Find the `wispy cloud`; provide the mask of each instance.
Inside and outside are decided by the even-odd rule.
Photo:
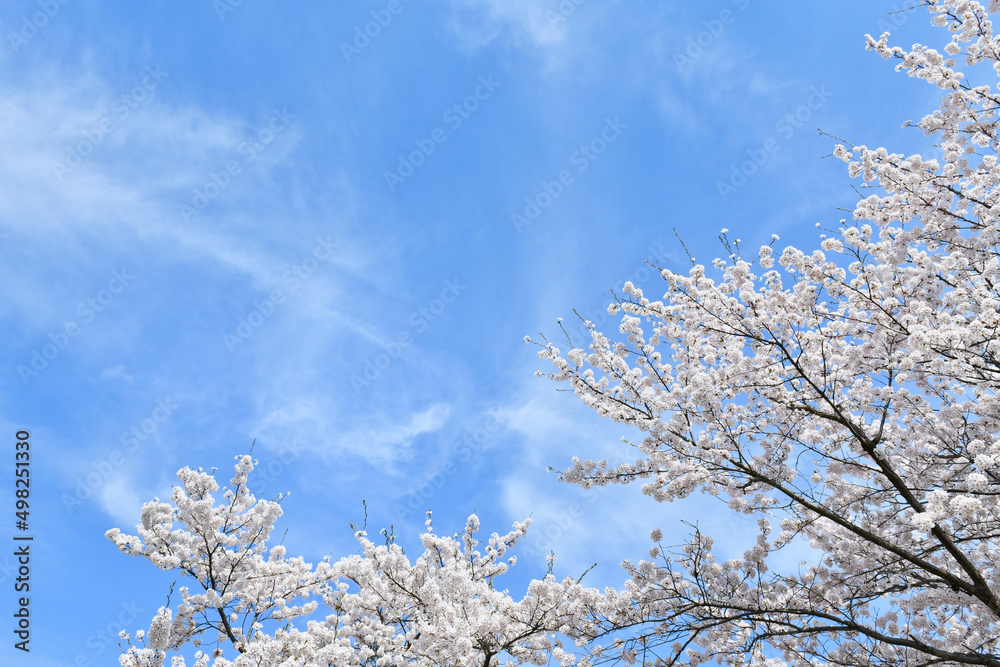
[[[499,40],[516,48],[529,50],[542,59],[546,73],[558,70],[577,58],[589,55],[594,47],[592,29],[601,22],[601,18],[608,7],[578,0],[569,0],[538,2],[534,0],[453,0],[446,24],[458,41],[458,46],[464,50],[474,52]]]
[[[132,526],[139,518],[142,505],[152,499],[145,494],[145,489],[138,489],[134,487],[132,478],[124,475],[116,477],[108,482],[101,491],[100,504],[103,510],[115,521],[117,525]]]
[[[302,395],[294,402],[276,406],[262,416],[255,431],[263,441],[280,442],[293,441],[296,446],[309,451],[327,463],[341,468],[345,460],[361,460],[385,473],[394,474],[414,456],[414,444],[420,437],[439,432],[448,422],[451,412],[450,405],[438,402],[424,409],[402,414],[370,412],[362,418],[352,418],[337,406],[336,400],[313,394],[312,398]],[[344,431],[343,424],[354,424]]]
[[[553,45],[565,39],[565,19],[546,4],[528,0],[456,0],[452,20],[452,27],[467,47],[478,47],[489,43],[507,31],[515,41],[521,41],[536,45]]]

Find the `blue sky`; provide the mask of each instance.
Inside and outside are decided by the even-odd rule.
[[[112,3],[83,0],[8,1],[0,12],[0,175],[0,306],[7,353],[0,376],[1,419],[11,461],[16,430],[32,435],[32,651],[29,657],[11,648],[12,556],[0,557],[0,606],[6,619],[0,662],[21,665],[118,664],[108,630],[146,628],[173,579],[145,562],[122,556],[102,535],[111,526],[131,532],[143,501],[167,496],[179,466],[218,468],[224,480],[255,439],[262,496],[290,491],[281,525],[288,551],[314,561],[355,551],[350,522],[362,519],[364,499],[371,528],[393,525],[403,544],[413,544],[429,508],[440,532],[457,532],[474,510],[489,533],[530,515],[534,521],[510,590],[545,572],[543,554],[555,549],[558,574],[577,574],[596,562],[591,584],[620,584],[619,560],[644,556],[652,527],[683,541],[682,519],[699,521],[725,555],[748,548],[753,528],[705,499],[659,506],[632,488],[584,493],[560,483],[545,467],[566,468],[572,456],[626,458],[625,429],[603,420],[533,371],[544,369],[524,335],[559,337],[557,318],[600,313],[625,280],[656,290],[646,258],[680,271],[689,264],[673,230],[701,262],[718,256],[720,228],[752,249],[779,235],[779,245],[816,246],[816,222],[833,226],[857,200],[843,164],[827,157],[835,142],[816,128],[858,144],[931,154],[932,139],[900,126],[936,108],[939,95],[864,49],[864,34],[893,29],[893,43],[944,45],[923,11],[890,14],[913,3],[852,0],[818,3],[471,0],[267,3],[246,1]]]

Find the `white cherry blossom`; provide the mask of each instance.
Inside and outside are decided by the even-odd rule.
[[[250,456],[237,457],[236,475],[218,503],[213,494],[220,490],[212,474],[183,467],[169,504],[155,500],[144,505],[137,536],[128,536],[113,528],[106,534],[124,554],[144,557],[161,569],[178,570],[192,584],[180,587],[180,602],[159,609],[147,632],[137,631],[119,662],[124,667],[139,667],[186,664],[177,651],[188,645],[216,647],[210,653],[198,651],[195,666],[242,667],[253,665],[322,666],[446,665],[488,667],[503,658],[509,664],[575,664],[578,656],[563,649],[559,633],[572,635],[587,625],[585,614],[597,597],[573,580],[555,581],[551,576],[531,583],[525,595],[516,600],[496,584],[517,560],[510,552],[527,531],[530,521],[516,523],[507,535],[492,534],[484,544],[476,538],[480,520],[470,515],[464,533],[450,537],[437,536],[428,515],[427,532],[420,534],[424,552],[412,562],[392,537],[383,532],[381,544],[371,541],[363,529],[356,532],[360,553],[335,562],[323,561],[315,567],[298,558],[287,558],[283,545],[267,546],[274,523],[283,513],[278,502],[254,499],[247,482],[255,463]]]
[[[239,456],[230,489],[221,495],[213,474],[184,467],[169,502],[147,502],[135,537],[111,529],[107,535],[121,551],[184,575],[177,597],[156,612],[147,630],[124,635],[123,667],[185,665],[177,650],[191,646],[196,667],[259,666],[581,664],[615,661],[648,664],[907,666],[968,664],[1000,667],[1000,166],[997,159],[1000,90],[978,82],[1000,76],[1000,43],[988,12],[1000,12],[1000,1],[922,0],[943,36],[941,48],[891,46],[889,34],[867,38],[867,48],[941,91],[941,107],[914,125],[940,144],[938,160],[859,145],[837,145],[833,152],[865,191],[849,221],[818,240],[818,249],[773,248],[777,235],[752,258],[722,232],[725,257],[682,273],[658,266],[664,284],[644,289],[629,282],[608,310],[622,319],[607,335],[589,322],[590,343],[564,351],[544,340],[539,355],[555,368],[548,376],[571,387],[597,414],[642,430],[632,465],[574,459],[561,479],[583,486],[637,483],[651,501],[668,502],[702,493],[718,498],[720,509],[758,517],[758,535],[741,557],[719,562],[710,537],[696,529],[681,548],[662,547],[663,529],[653,529],[649,560],[623,562],[628,578],[620,590],[585,588],[578,580],[537,579],[517,598],[497,582],[515,562],[511,552],[528,528],[528,520],[481,543],[475,514],[457,536],[437,536],[429,516],[420,554],[413,561],[389,534],[374,541],[358,530],[359,554],[313,566],[268,543],[282,501],[257,500],[248,490],[253,459]],[[819,555],[795,568],[777,567],[775,555],[798,540],[806,539]]]
[[[696,530],[690,542],[674,554],[651,550],[651,562],[624,563],[631,577],[621,593],[606,596],[592,621],[617,642],[599,651],[603,658],[691,663],[830,665],[1000,665],[1000,396],[1000,165],[997,160],[1000,91],[977,81],[1000,76],[1000,43],[985,7],[965,0],[924,0],[934,22],[948,31],[944,48],[890,46],[889,34],[867,38],[868,48],[942,91],[942,106],[916,125],[942,145],[942,160],[841,144],[834,151],[866,190],[853,215],[811,252],[791,247],[748,258],[721,236],[728,258],[681,273],[660,266],[664,287],[626,285],[608,312],[621,314],[617,335],[591,329],[589,344],[564,351],[544,340],[539,356],[553,364],[552,380],[569,383],[580,398],[600,415],[639,428],[645,434],[632,465],[574,459],[562,479],[584,486],[636,483],[653,501],[673,501],[701,492],[724,499],[730,510],[763,517],[757,541],[740,559],[716,561],[710,538]],[[799,535],[821,554],[799,568],[776,571],[767,564]]]

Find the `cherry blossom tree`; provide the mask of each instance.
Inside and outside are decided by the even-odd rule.
[[[681,274],[662,267],[662,299],[627,282],[608,311],[622,316],[618,332],[607,336],[591,324],[589,347],[561,350],[544,338],[539,355],[556,366],[548,377],[570,384],[578,397],[602,416],[642,430],[630,466],[575,459],[561,479],[584,486],[639,483],[644,494],[664,503],[703,492],[727,502],[729,510],[760,518],[757,541],[740,559],[716,560],[711,538],[697,530],[681,548],[664,547],[656,530],[650,560],[625,564],[631,578],[623,591],[603,598],[588,630],[619,638],[596,657],[654,664],[691,663],[829,665],[1000,665],[1000,165],[997,160],[999,91],[969,79],[1000,75],[1000,41],[982,4],[963,0],[924,0],[935,24],[951,32],[943,53],[918,44],[908,51],[868,36],[868,48],[943,91],[942,106],[917,124],[926,135],[935,135],[944,155],[940,160],[890,153],[885,149],[837,145],[834,153],[867,188],[854,212],[855,223],[844,221],[812,253],[789,247],[776,257],[771,243],[750,258],[722,232],[730,256]],[[770,570],[776,552],[806,541],[819,554],[793,571]],[[955,70],[960,57],[970,78]]]
[[[682,547],[664,546],[661,530],[653,530],[650,560],[624,563],[629,577],[622,589],[600,592],[551,576],[532,582],[519,600],[496,583],[514,562],[509,552],[529,527],[526,521],[480,545],[475,516],[458,536],[421,535],[424,552],[412,563],[390,534],[375,543],[359,528],[359,554],[313,566],[268,543],[281,501],[256,500],[247,487],[253,459],[239,456],[231,488],[216,505],[213,474],[184,468],[170,501],[146,503],[136,537],[108,531],[117,548],[194,582],[157,613],[148,631],[125,635],[124,667],[162,665],[168,654],[191,644],[196,665],[401,665],[588,664],[618,660],[652,665],[718,663],[733,665],[1000,665],[1000,165],[997,160],[999,92],[956,71],[958,57],[976,78],[1000,76],[1000,43],[983,4],[964,0],[922,0],[936,24],[952,35],[943,49],[891,47],[887,35],[868,39],[868,48],[943,91],[942,106],[916,125],[939,142],[940,160],[845,144],[833,151],[867,192],[853,213],[810,254],[789,246],[776,258],[773,242],[749,257],[723,233],[729,256],[681,274],[660,266],[663,296],[652,299],[629,282],[608,311],[622,316],[618,332],[607,336],[590,323],[589,349],[542,342],[540,356],[556,368],[548,377],[564,383],[600,415],[641,430],[635,463],[619,466],[576,458],[561,478],[583,486],[638,483],[654,501],[671,502],[699,492],[720,498],[731,511],[758,517],[759,535],[741,559],[718,560],[710,537],[697,530]],[[793,571],[771,569],[776,553],[807,541],[816,555]],[[580,661],[559,642],[563,635],[590,649]]]
[[[471,515],[463,533],[448,538],[434,535],[429,514],[426,533],[420,536],[425,551],[412,563],[391,535],[383,531],[381,545],[370,540],[363,528],[356,531],[360,552],[336,562],[325,560],[314,567],[299,558],[288,558],[283,545],[267,546],[274,523],[282,514],[279,501],[257,500],[246,486],[255,462],[248,455],[238,457],[231,489],[225,491],[218,505],[213,495],[220,488],[211,472],[181,468],[169,503],[157,500],[144,504],[136,537],[111,529],[106,535],[125,554],[146,558],[160,569],[176,571],[193,584],[179,588],[180,602],[160,608],[147,631],[121,634],[126,646],[119,662],[124,667],[159,667],[170,654],[188,645],[198,650],[193,665],[227,667],[362,665],[384,667],[399,665],[444,665],[490,667],[504,657],[507,664],[576,664],[576,655],[563,650],[559,635],[586,626],[587,609],[596,607],[597,592],[569,579],[558,582],[551,576],[532,582],[520,601],[496,587],[497,580],[516,562],[509,552],[525,534],[531,519],[518,523],[504,536],[494,533],[484,545],[476,539],[480,521]],[[184,658],[174,653],[169,664],[184,666]]]

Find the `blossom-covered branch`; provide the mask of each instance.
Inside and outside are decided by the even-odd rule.
[[[561,350],[545,340],[539,355],[556,366],[551,379],[570,383],[579,397],[601,415],[644,431],[637,462],[626,467],[576,458],[562,479],[585,486],[641,481],[643,492],[658,501],[673,501],[699,491],[725,499],[730,510],[763,517],[756,545],[740,559],[716,562],[710,538],[699,533],[677,554],[653,548],[654,560],[627,566],[632,579],[624,594],[606,599],[598,620],[605,633],[629,631],[613,657],[694,664],[712,659],[735,665],[784,660],[791,664],[888,665],[970,664],[1000,665],[1000,582],[998,578],[1000,523],[1000,334],[1000,170],[996,157],[999,95],[991,86],[973,85],[956,69],[959,54],[967,66],[992,65],[991,77],[1000,74],[1000,44],[983,5],[959,0],[925,0],[934,22],[952,33],[943,53],[918,45],[909,50],[888,46],[888,35],[868,39],[868,47],[944,92],[941,108],[918,123],[925,133],[939,135],[942,161],[838,144],[834,153],[876,193],[859,201],[854,217],[810,254],[789,246],[776,259],[769,244],[750,261],[737,251],[707,268],[697,264],[685,275],[659,266],[666,290],[658,300],[628,282],[608,312],[622,314],[618,336],[605,336],[592,325],[589,349]],[[767,558],[802,535],[821,555],[795,572],[771,572]],[[772,538],[769,517],[780,523],[781,532]]]
[[[161,666],[170,653],[211,640],[216,649],[197,653],[194,665],[205,667],[212,657],[215,667],[354,665],[449,665],[489,667],[505,656],[510,664],[575,664],[578,656],[563,649],[559,636],[586,626],[585,617],[595,609],[598,593],[569,579],[559,583],[550,577],[532,582],[520,601],[496,587],[496,581],[517,561],[509,552],[525,534],[531,521],[517,523],[507,535],[493,534],[485,544],[478,542],[479,519],[471,515],[463,533],[451,537],[435,536],[429,517],[421,541],[425,551],[412,563],[390,535],[380,544],[371,541],[364,530],[356,531],[361,553],[333,562],[326,560],[314,567],[299,558],[286,558],[284,546],[266,547],[273,525],[282,513],[278,502],[255,499],[246,485],[255,462],[248,456],[238,457],[232,486],[218,505],[212,494],[220,489],[212,474],[183,467],[169,504],[155,500],[144,505],[137,536],[124,535],[116,528],[106,534],[124,554],[144,557],[161,569],[179,571],[197,583],[196,589],[181,587],[181,604],[161,607],[148,630],[123,637],[130,645],[119,661],[123,667]],[[171,665],[184,665],[183,657],[174,654]]]

